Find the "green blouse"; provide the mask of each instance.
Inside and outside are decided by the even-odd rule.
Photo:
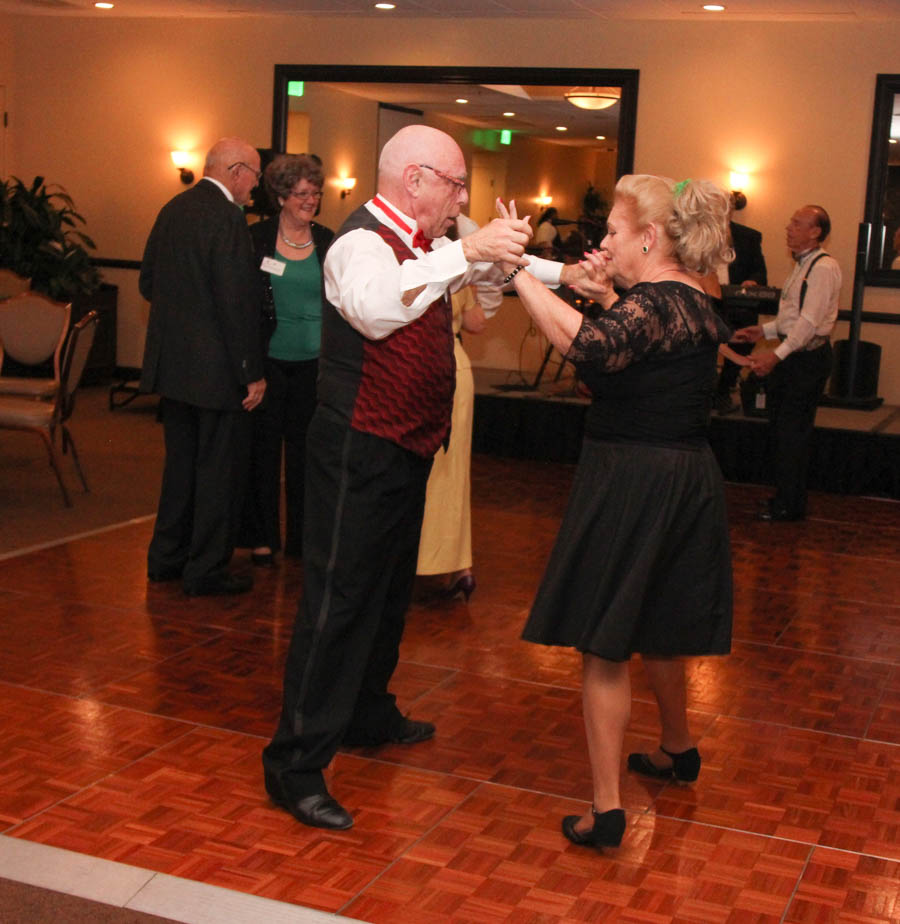
[[[277,325],[269,344],[269,357],[286,361],[302,361],[318,358],[320,351],[322,310],[321,297],[321,269],[317,253],[313,253],[304,260],[283,260],[285,270],[282,276],[270,275],[277,320]]]

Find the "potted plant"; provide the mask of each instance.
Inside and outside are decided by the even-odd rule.
[[[80,295],[90,295],[100,286],[100,276],[87,250],[96,249],[94,242],[78,228],[84,225],[84,218],[75,210],[73,201],[63,188],[46,186],[43,177],[37,176],[29,186],[14,176],[0,183],[0,265],[32,280],[31,287],[57,300],[70,301]]]

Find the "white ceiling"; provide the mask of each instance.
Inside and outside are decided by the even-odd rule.
[[[284,14],[359,17],[503,18],[613,20],[697,20],[726,19],[748,21],[821,21],[850,22],[900,20],[900,0],[723,0],[727,10],[723,13],[708,13],[701,10],[703,0],[394,0],[396,8],[392,13],[374,9],[374,0],[116,0],[112,11],[94,11],[93,0],[0,0],[0,10],[47,15],[89,15],[154,17],[175,16],[246,16]]]

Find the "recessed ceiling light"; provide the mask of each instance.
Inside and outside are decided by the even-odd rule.
[[[725,10],[725,6],[720,4],[703,4],[703,10],[711,12],[721,12]]]
[[[459,104],[466,104],[468,103],[468,99],[464,98],[458,98],[454,101]]]
[[[503,113],[504,118],[505,117],[511,117],[515,116],[515,112],[508,111]]]
[[[568,130],[566,126],[556,126],[556,130],[560,132],[564,132]]]
[[[606,140],[606,136],[602,135],[599,135],[595,136],[597,140]]]
[[[391,10],[395,9],[396,4],[387,2],[379,2],[375,4],[375,8],[382,10]]]
[[[110,9],[114,8],[114,4],[111,2],[95,2],[94,4],[95,8],[102,9]]]

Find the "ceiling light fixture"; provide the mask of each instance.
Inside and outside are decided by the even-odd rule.
[[[606,140],[606,136],[604,135],[598,135],[594,137],[596,137],[596,140]]]
[[[110,2],[95,2],[94,4],[95,8],[107,10],[108,9],[114,9],[114,3]]]
[[[556,126],[556,131],[560,132],[564,132],[568,130],[567,126]]]
[[[706,4],[702,6],[704,10],[710,12],[721,12],[725,11],[725,6],[718,4]]]
[[[509,111],[508,111],[501,114],[505,117],[514,117],[516,113]]]
[[[617,87],[576,87],[564,94],[567,101],[578,108],[593,110],[600,110],[608,108],[616,104],[621,99],[621,90]]]
[[[376,9],[385,10],[391,10],[395,9],[396,4],[387,2],[379,2],[374,4]]]
[[[468,103],[468,99],[462,98],[458,98],[454,101],[459,104],[466,104]]]

